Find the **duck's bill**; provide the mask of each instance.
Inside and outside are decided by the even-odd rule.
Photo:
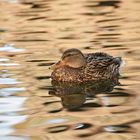
[[[50,69],[53,70],[55,69],[56,65],[57,64],[54,64],[50,66]]]
[[[51,65],[50,69],[53,70],[57,68],[58,66],[59,68],[60,62],[60,61],[56,63],[52,65]]]

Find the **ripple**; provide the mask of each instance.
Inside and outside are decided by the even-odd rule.
[[[12,116],[11,117],[8,113],[5,117],[5,115],[0,115],[0,136],[8,135],[14,132],[14,128],[13,130],[12,125],[15,125],[24,121],[26,121],[24,120],[28,117],[24,116]],[[8,117],[7,115],[8,115],[9,115]]]
[[[115,126],[111,125],[113,126],[105,126],[104,129],[105,131],[115,133],[120,133],[127,132],[130,128],[130,126],[126,125],[113,125]]]
[[[69,129],[69,126],[67,125],[61,125],[59,126],[50,127],[46,130],[50,133],[57,133],[65,131]]]
[[[14,76],[16,74],[14,74],[5,73],[0,76],[3,78],[8,78],[10,76]]]
[[[23,82],[18,82],[16,79],[12,78],[0,78],[0,84],[9,84],[7,85],[11,84],[10,85],[22,83]]]
[[[1,128],[0,126],[0,139],[1,137],[1,136],[8,135],[14,132],[14,129],[9,127],[4,128],[4,127]],[[3,139],[2,138],[2,140],[3,140]]]
[[[0,52],[21,52],[25,51],[25,49],[21,49],[13,47],[13,45],[11,44],[7,44],[2,47],[0,47]]]
[[[13,63],[0,63],[0,66],[7,66],[5,67],[14,66],[19,66],[21,64]]]
[[[0,91],[0,96],[8,96],[13,94],[17,92],[22,92],[26,90],[26,88],[22,87],[21,88],[15,87],[10,87],[12,88],[8,87],[10,88],[1,88]]]
[[[7,58],[0,58],[0,62],[5,62],[10,60]]]
[[[0,136],[0,139],[3,140],[29,140],[29,138],[27,137],[14,136]]]
[[[107,0],[105,1],[100,1],[98,5],[99,6],[112,6],[116,8],[118,8],[120,3],[122,2],[119,0],[111,1],[113,0]]]
[[[0,127],[3,127],[15,125],[19,123],[24,122],[27,118],[27,116],[21,116],[15,115],[17,116],[12,116],[8,115],[10,116],[5,115],[1,115],[0,118],[1,124],[0,122]]]
[[[18,3],[19,0],[5,0],[7,1],[14,4],[17,3]]]
[[[59,118],[54,118],[56,119],[51,119],[47,121],[47,124],[53,124],[62,123],[68,121],[67,119]]]
[[[92,127],[92,125],[88,123],[80,123],[76,124],[74,129],[76,130],[85,129]]]
[[[22,87],[20,88],[14,87],[10,87],[12,88],[4,88],[0,89],[0,93],[4,93],[2,94],[7,93],[12,93],[19,92],[27,90],[26,89]]]
[[[1,113],[14,112],[21,111],[25,109],[26,108],[21,107],[23,106],[23,104],[27,98],[25,97],[18,97],[14,96],[16,97],[8,97],[0,98],[0,107]]]

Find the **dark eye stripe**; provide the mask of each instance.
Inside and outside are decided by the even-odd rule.
[[[69,53],[64,55],[63,54],[62,59],[63,59],[67,57],[77,55],[77,53]]]

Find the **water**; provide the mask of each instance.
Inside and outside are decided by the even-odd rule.
[[[77,2],[73,0],[0,0],[0,12],[2,16],[0,16],[0,139],[5,140],[27,140],[64,139],[84,139],[89,140],[93,139],[98,140],[131,140],[140,139],[140,89],[139,85],[140,81],[140,22],[139,18],[140,12],[140,1],[128,0],[80,0]],[[85,53],[99,51],[106,52],[114,56],[119,56],[123,58],[124,63],[121,69],[121,77],[115,81],[97,81],[93,83],[81,84],[56,83],[51,82],[50,73],[51,75],[50,65],[58,61],[63,51],[69,48],[78,48]]]

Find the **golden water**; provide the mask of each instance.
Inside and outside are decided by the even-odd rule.
[[[0,140],[56,140],[65,139],[70,140],[74,139],[95,140],[136,140],[140,139],[140,55],[140,0],[50,0],[1,0],[0,3]],[[62,53],[66,48],[78,48],[86,53],[89,52],[103,51],[115,56],[121,56],[125,62],[121,70],[121,77],[119,80],[120,84],[115,86],[106,82],[101,84],[97,83],[83,87],[78,85],[56,85],[57,94],[52,85],[50,75],[51,74],[50,65],[59,60]]]

